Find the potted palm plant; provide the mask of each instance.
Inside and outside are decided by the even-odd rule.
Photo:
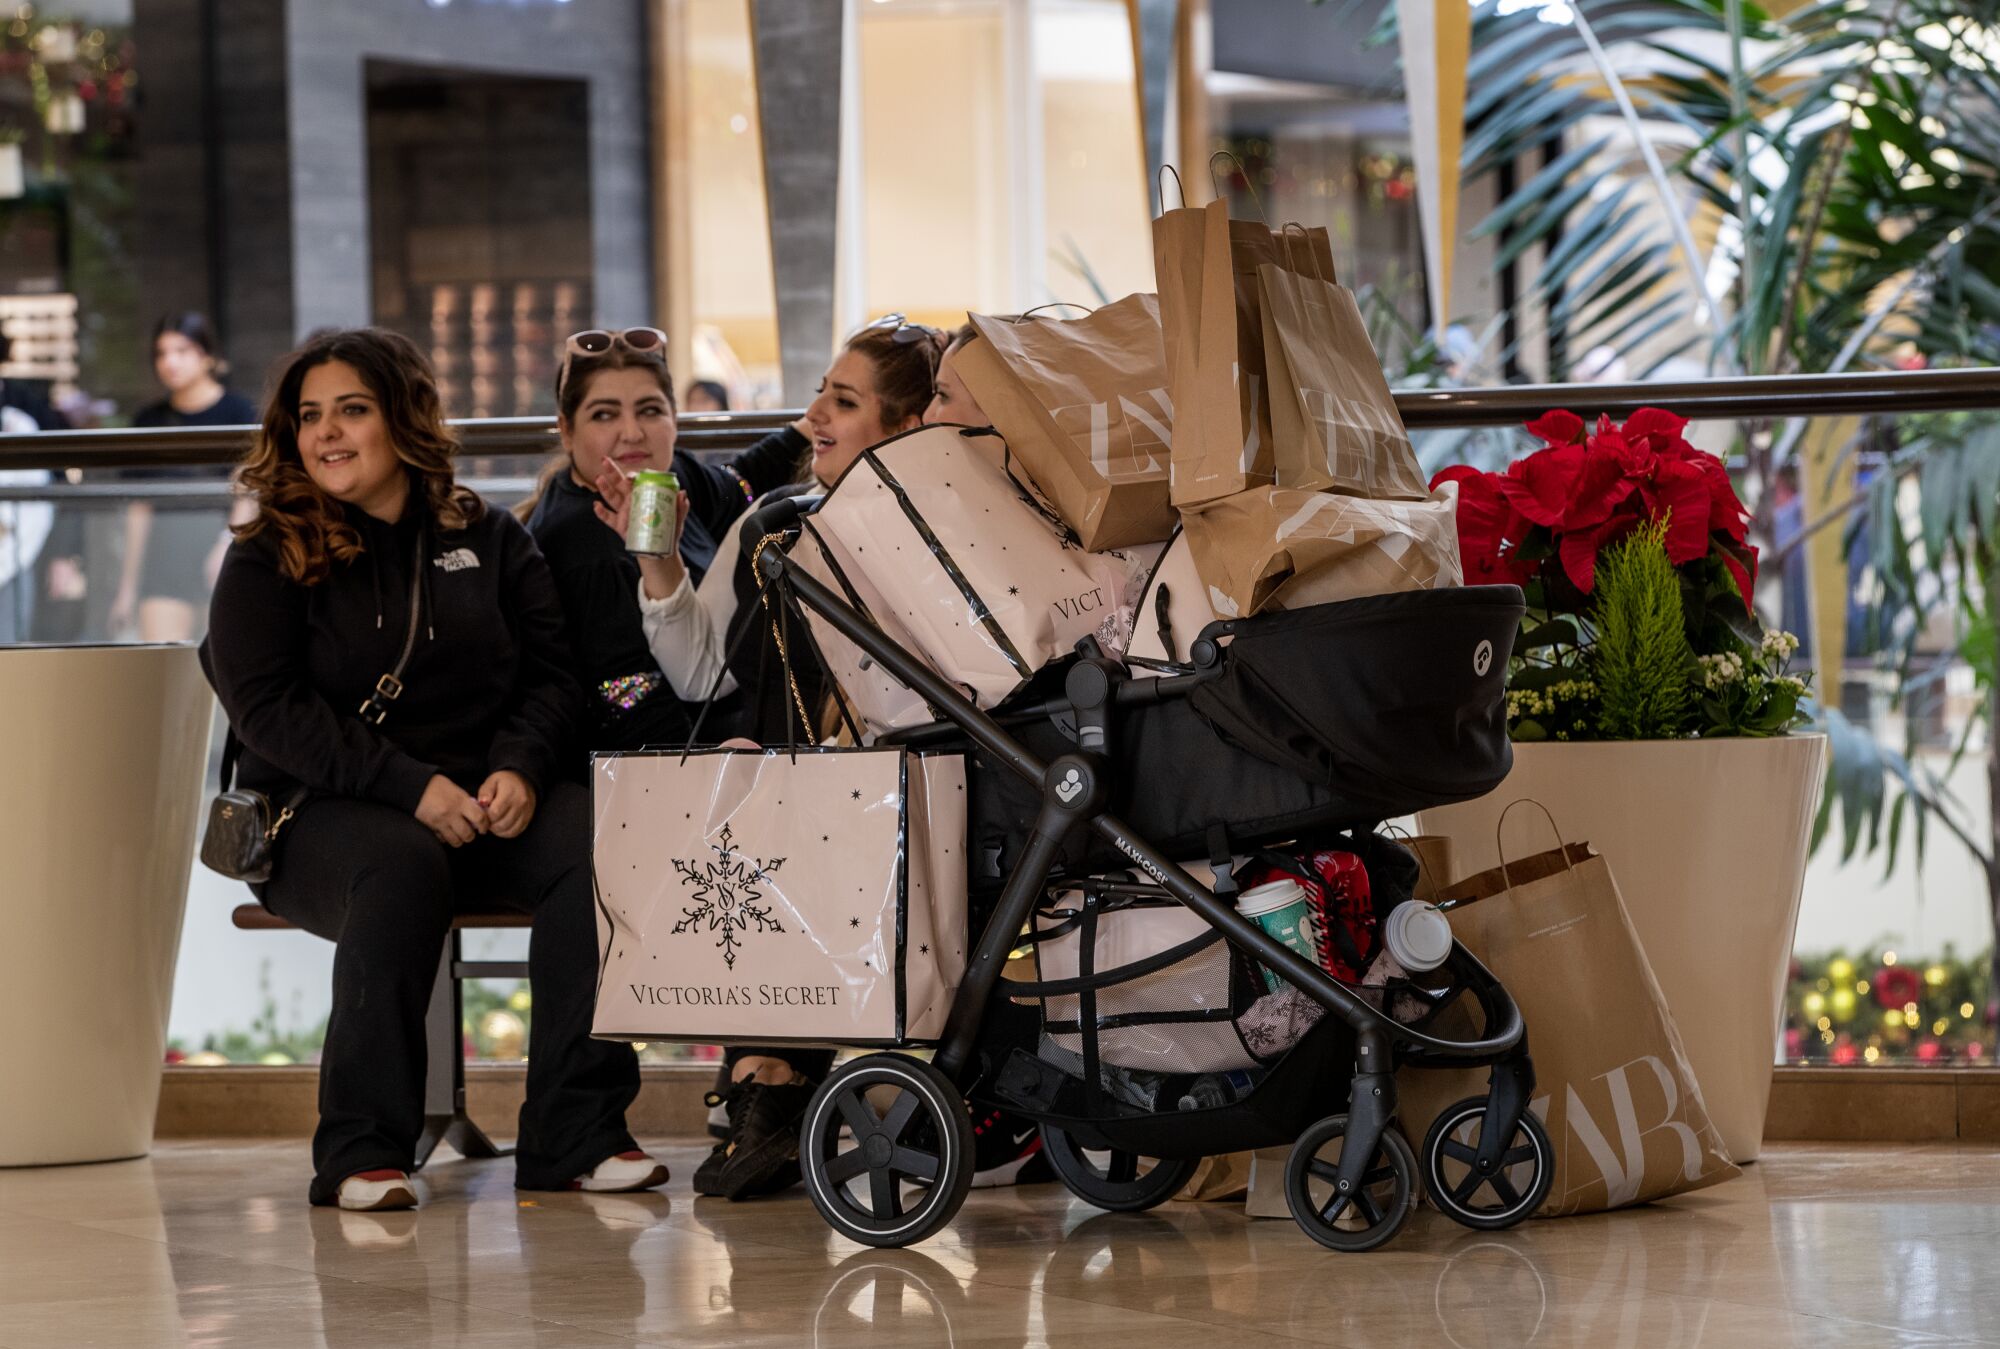
[[[1508,707],[1516,760],[1509,779],[1485,799],[1422,813],[1420,829],[1453,838],[1455,856],[1475,869],[1551,847],[1540,814],[1516,811],[1501,830],[1504,808],[1522,798],[1544,804],[1568,841],[1591,841],[1614,867],[1637,931],[1676,1019],[1708,1107],[1735,1161],[1754,1160],[1761,1140],[1781,1003],[1825,762],[1825,737],[1802,732],[1810,681],[1786,670],[1797,641],[1759,626],[1748,601],[1758,563],[1747,516],[1719,459],[1687,444],[1682,417],[1642,408],[1621,426],[1555,411],[1527,427],[1544,445],[1499,474],[1454,466],[1437,477],[1459,483],[1458,529],[1467,581],[1518,583],[1530,607],[1510,665]]]

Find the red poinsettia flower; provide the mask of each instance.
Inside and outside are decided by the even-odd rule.
[[[1564,410],[1553,410],[1526,424],[1525,429],[1549,446],[1559,446],[1575,444],[1582,440],[1585,423],[1574,413]]]
[[[1693,447],[1685,438],[1686,419],[1660,408],[1641,408],[1621,426],[1602,416],[1593,428],[1572,412],[1556,409],[1526,425],[1544,446],[1509,466],[1505,474],[1487,474],[1463,467],[1442,471],[1432,482],[1457,481],[1462,554],[1468,578],[1522,583],[1536,575],[1535,567],[1515,560],[1532,533],[1553,546],[1562,579],[1586,596],[1594,590],[1596,556],[1647,520],[1667,520],[1666,551],[1676,567],[1714,556],[1733,576],[1748,610],[1756,576],[1757,552],[1747,544],[1749,518],[1720,459]]]
[[[1525,584],[1532,575],[1532,566],[1515,558],[1514,551],[1529,525],[1498,489],[1497,476],[1466,466],[1456,466],[1440,471],[1429,484],[1433,492],[1444,482],[1458,483],[1457,521],[1462,564],[1468,584]]]

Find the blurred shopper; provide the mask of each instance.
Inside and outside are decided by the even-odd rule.
[[[155,501],[135,500],[127,508],[121,574],[108,619],[114,638],[134,630],[142,642],[190,641],[211,586],[206,566],[229,515],[223,506],[178,503],[170,496]],[[259,416],[249,399],[224,387],[220,378],[225,368],[214,331],[203,314],[186,312],[166,316],[156,325],[153,337],[153,367],[167,397],[139,411],[133,425],[143,427],[225,426],[253,424]],[[223,474],[200,466],[128,469],[122,476],[127,482],[214,482],[220,490]]]
[[[0,646],[23,643],[30,639],[37,598],[38,561],[51,532],[55,514],[53,503],[45,500],[16,501],[0,499]],[[32,434],[39,430],[36,420],[23,409],[0,405],[0,436]],[[44,469],[0,469],[0,487],[23,488],[45,486],[52,476]]]
[[[520,1114],[515,1186],[530,1190],[632,1191],[665,1182],[668,1170],[635,1147],[624,1117],[640,1086],[634,1050],[589,1036],[597,963],[588,792],[556,771],[576,724],[579,703],[554,582],[524,528],[455,482],[456,449],[428,362],[404,336],[365,328],[312,341],[287,360],[240,479],[259,507],[230,548],[214,596],[203,662],[242,749],[239,782],[295,813],[277,832],[272,876],[257,895],[275,914],[336,943],[309,1199],[350,1209],[409,1208],[417,1201],[409,1173],[424,1117],[425,1016],[453,915],[495,905],[534,915],[529,962],[534,991],[526,1101]]]
[[[640,606],[640,563],[600,521],[606,507],[593,483],[608,464],[622,479],[644,470],[672,472],[678,480],[684,523],[678,536],[678,564],[699,584],[732,524],[754,498],[797,478],[809,448],[802,425],[780,429],[726,462],[705,462],[677,449],[677,422],[664,335],[652,327],[589,332],[567,338],[555,379],[561,449],[535,495],[518,510],[547,561],[563,604],[575,668],[590,706],[583,742],[588,750],[624,750],[685,743],[691,722],[685,706],[662,672],[649,646]],[[711,714],[704,728],[713,741],[738,730],[726,711]]]
[[[686,411],[691,414],[725,413],[731,410],[727,389],[719,382],[711,380],[697,380],[688,385],[685,402]]]

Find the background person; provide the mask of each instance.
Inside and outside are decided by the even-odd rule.
[[[229,516],[224,506],[181,504],[170,497],[155,501],[135,500],[126,507],[123,558],[108,622],[113,637],[133,631],[145,642],[190,641],[211,589],[206,565]],[[259,420],[251,400],[224,387],[220,378],[225,368],[213,328],[201,313],[185,312],[163,317],[155,327],[152,342],[154,371],[167,396],[136,413],[134,426],[155,427],[247,425]],[[130,482],[214,482],[220,490],[222,473],[198,465],[129,469],[120,476]]]

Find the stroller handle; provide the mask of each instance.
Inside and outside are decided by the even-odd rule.
[[[756,564],[759,547],[764,539],[775,534],[788,534],[798,530],[800,518],[815,509],[824,498],[824,493],[801,493],[771,499],[749,513],[739,531],[739,545],[744,556]]]

